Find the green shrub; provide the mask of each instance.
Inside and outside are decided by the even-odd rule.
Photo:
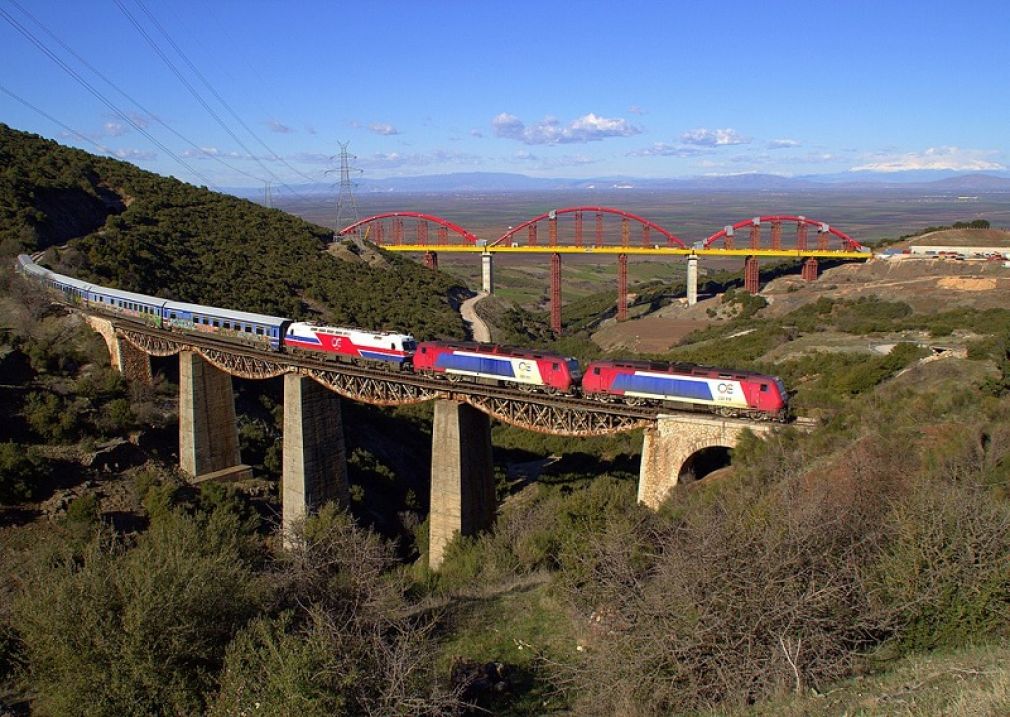
[[[0,443],[0,504],[17,502],[31,499],[36,494],[39,483],[47,477],[48,470],[41,461],[31,455],[25,446],[10,442]]]
[[[894,526],[895,538],[875,567],[871,590],[882,611],[889,614],[895,625],[894,645],[900,655],[940,648],[951,648],[996,639],[1007,634],[1010,627],[1010,507],[1005,503],[995,503],[986,492],[942,482],[922,485],[907,499],[895,504],[889,522]]]
[[[89,529],[97,524],[99,516],[99,510],[97,498],[94,494],[88,493],[75,498],[69,505],[64,520],[69,526],[80,527]]]
[[[26,421],[32,430],[43,440],[57,442],[67,439],[78,434],[80,429],[80,420],[78,407],[74,404],[63,399],[55,393],[34,391],[28,395],[23,409]]]
[[[174,519],[153,524],[132,549],[104,541],[94,542],[79,559],[60,560],[37,567],[15,605],[15,615],[31,668],[28,679],[41,712],[51,714],[171,715],[200,713],[214,688],[229,640],[258,608],[258,596],[250,572],[236,546],[235,523],[210,520],[203,522],[177,515]]]

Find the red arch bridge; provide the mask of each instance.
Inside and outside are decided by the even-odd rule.
[[[866,260],[872,256],[870,250],[844,232],[821,221],[798,215],[766,215],[741,220],[689,245],[677,235],[644,217],[613,207],[580,206],[552,210],[518,224],[493,241],[480,240],[475,234],[441,217],[410,211],[381,213],[361,220],[337,232],[339,237],[358,236],[391,251],[423,253],[426,265],[436,269],[438,253],[476,253],[481,255],[483,292],[494,293],[493,256],[497,254],[549,254],[551,264],[550,299],[552,329],[561,332],[561,275],[563,254],[596,254],[617,256],[617,319],[627,318],[627,264],[629,255],[687,257],[687,303],[697,303],[698,263],[701,257],[741,257],[744,262],[744,289],[754,294],[760,290],[759,257],[803,259],[802,276],[808,282],[817,278],[820,259],[843,260]]]

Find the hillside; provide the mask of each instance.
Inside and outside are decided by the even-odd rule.
[[[908,245],[921,246],[962,246],[985,247],[1010,247],[1010,231],[998,229],[945,229],[918,236],[908,241]]]
[[[384,254],[381,262],[343,261],[324,251],[333,233],[280,211],[146,172],[124,162],[96,156],[0,125],[0,255],[51,248],[45,260],[66,273],[115,287],[184,300],[271,313],[299,318],[317,314],[327,321],[377,328],[410,330],[423,337],[463,335],[463,327],[453,305],[464,288],[444,275],[433,273],[406,259]],[[342,255],[355,258],[353,250]]]

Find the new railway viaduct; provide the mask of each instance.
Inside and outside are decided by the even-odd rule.
[[[180,364],[179,431],[179,467],[195,481],[236,478],[249,474],[240,457],[232,378],[265,379],[284,376],[282,487],[282,531],[287,541],[300,520],[330,500],[347,502],[348,489],[340,398],[386,407],[434,400],[430,502],[429,566],[437,569],[454,534],[472,535],[491,526],[497,509],[492,468],[491,419],[545,433],[575,437],[607,434],[642,428],[645,432],[637,500],[655,509],[677,483],[694,479],[695,466],[710,452],[732,449],[746,429],[763,436],[777,427],[767,423],[597,402],[579,398],[542,395],[480,384],[452,383],[413,374],[352,366],[247,348],[205,337],[158,330],[123,319],[85,313],[85,319],[107,342],[113,366],[132,380],[151,381],[151,356],[177,356]]]

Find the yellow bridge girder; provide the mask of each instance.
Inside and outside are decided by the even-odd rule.
[[[851,260],[870,260],[874,254],[867,252],[835,251],[829,250],[749,249],[745,248],[733,249],[699,249],[653,246],[655,247],[630,247],[608,246],[599,247],[549,246],[483,246],[412,244],[388,245],[378,245],[385,250],[395,252],[413,252],[501,254],[577,254],[663,256],[677,256],[744,257],[748,256],[790,258],[817,258]]]

